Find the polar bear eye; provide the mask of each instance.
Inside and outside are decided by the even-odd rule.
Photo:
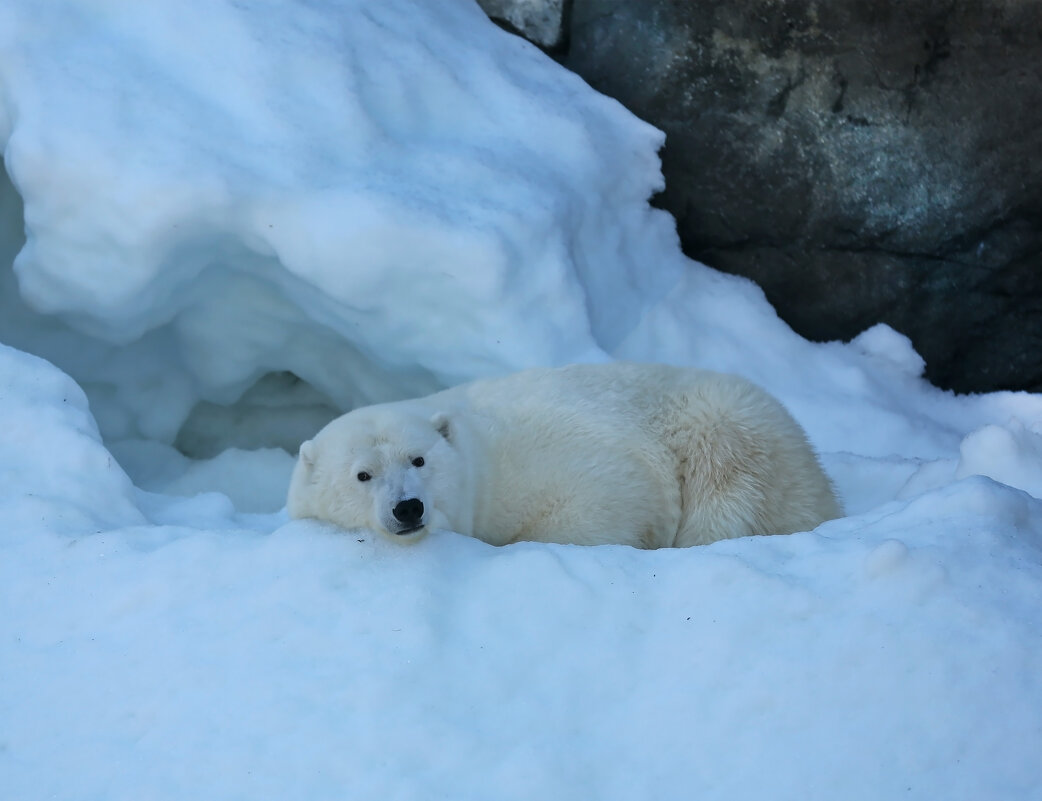
[[[413,466],[418,468],[423,466],[425,463],[424,457],[415,457],[411,462]]]
[[[371,474],[365,471],[362,471],[357,474],[358,481],[363,482],[369,481],[372,478]]]

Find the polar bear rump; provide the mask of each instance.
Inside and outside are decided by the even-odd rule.
[[[729,537],[806,531],[841,514],[839,503],[802,429],[777,400],[742,378],[712,372],[655,365],[617,363],[530,370],[502,378],[477,381],[420,399],[362,407],[334,420],[302,447],[289,487],[288,512],[295,518],[315,517],[344,527],[373,529],[401,541],[415,540],[432,528],[449,529],[499,545],[522,540],[580,544],[626,544],[647,548],[704,544]]]

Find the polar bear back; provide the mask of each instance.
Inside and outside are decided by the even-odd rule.
[[[834,493],[800,427],[777,401],[741,377],[659,365],[614,364],[531,370],[503,378],[475,382],[460,388],[467,416],[482,447],[485,472],[475,494],[474,535],[498,544],[522,539],[583,544],[614,542],[649,548],[700,544],[735,536],[808,530],[840,513]]]

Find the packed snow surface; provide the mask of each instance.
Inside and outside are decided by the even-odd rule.
[[[881,325],[846,343],[809,344],[787,329],[754,286],[683,258],[669,217],[646,202],[662,184],[656,152],[663,136],[485,18],[473,0],[351,0],[287,3],[198,0],[4,0],[0,15],[0,515],[0,786],[3,799],[800,799],[1042,799],[1042,397],[1011,392],[961,398],[928,386],[909,340]],[[502,548],[441,531],[412,547],[285,516],[283,503],[295,446],[341,410],[536,365],[617,359],[656,361],[740,372],[777,395],[809,431],[849,515],[810,532],[657,552],[523,543]]]

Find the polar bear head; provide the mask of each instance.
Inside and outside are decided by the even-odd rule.
[[[467,508],[469,468],[454,441],[453,428],[447,415],[439,412],[432,415],[405,402],[373,406],[355,410],[331,422],[311,440],[303,443],[290,485],[287,503],[289,513],[293,518],[312,517],[331,522],[345,528],[371,528],[400,541],[415,541],[432,528],[460,529],[465,520],[461,513]]]

